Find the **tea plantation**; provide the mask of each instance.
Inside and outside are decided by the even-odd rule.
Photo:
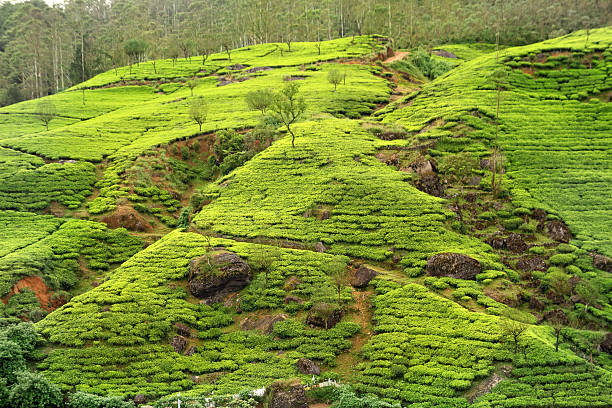
[[[588,37],[582,32],[528,46],[508,49],[466,62],[448,74],[427,85],[419,92],[398,103],[392,111],[382,115],[382,122],[401,123],[410,131],[419,132],[435,121],[444,122],[436,134],[431,130],[418,136],[422,141],[432,136],[448,136],[451,143],[461,146],[475,139],[490,141],[494,139],[497,96],[496,85],[491,74],[501,67],[506,77],[502,86],[500,110],[500,145],[507,159],[507,173],[511,180],[508,186],[517,205],[526,208],[543,208],[560,216],[570,227],[577,242],[589,250],[597,249],[612,256],[610,191],[612,119],[608,93],[612,87],[612,48],[609,28],[595,31]],[[401,108],[402,103],[409,103],[409,107]]]
[[[390,41],[380,36],[358,36],[317,43],[263,44],[202,56],[141,62],[105,72],[60,93],[0,108],[0,374],[0,406],[33,378],[41,378],[70,404],[96,407],[175,406],[179,395],[188,406],[201,407],[220,397],[219,407],[252,407],[269,402],[271,390],[336,379],[343,387],[306,388],[307,403],[338,407],[612,407],[612,108],[612,27],[578,32],[528,46],[509,48],[486,44],[443,44],[432,47],[433,55],[415,48],[393,59]],[[296,84],[299,113],[295,124],[276,111]],[[275,98],[273,105],[252,110],[245,99],[265,90]],[[265,398],[246,394],[268,386]]]

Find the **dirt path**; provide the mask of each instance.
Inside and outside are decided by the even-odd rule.
[[[396,53],[391,57],[383,61],[383,63],[388,64],[402,59],[411,53],[407,51],[401,51]]]

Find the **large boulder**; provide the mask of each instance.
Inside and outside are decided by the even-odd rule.
[[[362,288],[366,287],[373,278],[378,275],[378,272],[362,264],[354,273],[351,277],[351,285],[356,288]]]
[[[304,358],[300,358],[297,363],[297,367],[300,373],[310,375],[320,375],[320,369],[317,364],[312,361],[312,360]]]
[[[593,256],[593,264],[596,268],[612,273],[612,259],[606,256],[600,254],[594,253]]]
[[[141,405],[147,402],[147,399],[145,395],[141,394],[136,394],[133,399],[134,404],[137,406]]]
[[[480,262],[466,255],[455,253],[440,253],[429,258],[427,262],[426,271],[429,276],[444,276],[461,279],[471,280],[475,279],[476,275],[480,273],[482,269]]]
[[[527,251],[528,247],[521,234],[512,233],[507,237],[505,239],[505,245],[506,249],[512,252],[517,253],[521,253]]]
[[[552,220],[547,223],[547,226],[549,237],[554,240],[559,242],[568,243],[571,239],[571,233],[569,229],[562,221],[558,220]]]
[[[528,246],[521,235],[516,233],[511,233],[505,237],[496,235],[489,237],[486,241],[492,248],[497,249],[505,249],[511,252],[518,253],[525,252],[528,248]]]
[[[210,254],[193,259],[190,264],[191,279],[189,281],[189,288],[192,295],[198,298],[218,302],[231,293],[237,292],[247,286],[251,278],[251,271],[248,263],[235,254],[227,251],[222,251]]]
[[[277,381],[268,387],[265,392],[264,399],[268,408],[308,408],[304,387],[298,380],[294,381]]]
[[[324,328],[325,329],[330,329],[336,325],[341,320],[344,315],[343,310],[339,306],[327,303],[318,303],[312,307],[307,316],[306,323],[312,327]]]
[[[276,314],[274,315],[269,315],[261,317],[256,316],[248,317],[244,319],[240,322],[240,326],[241,330],[256,330],[260,331],[265,334],[273,333],[272,332],[275,324],[282,321],[286,320],[289,316],[285,314]]]
[[[547,264],[545,258],[537,256],[529,257],[531,256],[526,256],[519,259],[516,264],[516,269],[523,271],[547,271]]]

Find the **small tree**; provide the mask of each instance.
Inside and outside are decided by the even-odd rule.
[[[555,351],[558,352],[558,349],[561,335],[565,326],[569,322],[564,312],[560,308],[550,315],[552,316],[548,319],[554,331],[556,339],[555,346]]]
[[[140,62],[140,60],[148,48],[150,46],[145,42],[137,39],[133,39],[128,41],[124,44],[124,53],[128,56],[130,69],[130,76],[132,72],[132,65],[134,61]]]
[[[198,97],[192,99],[190,103],[190,110],[189,112],[191,119],[195,121],[199,126],[199,131],[202,132],[202,125],[206,119],[207,115],[207,105],[203,97]]]
[[[588,310],[588,306],[597,303],[599,298],[599,293],[598,289],[593,286],[585,281],[580,281],[576,286],[574,290],[576,294],[580,296],[580,297],[585,303],[585,307],[584,312],[586,313]]]
[[[318,51],[318,55],[321,55],[321,48],[322,44],[320,40],[316,42],[315,45]]]
[[[46,98],[39,101],[37,106],[37,110],[41,121],[43,122],[45,126],[47,131],[49,130],[49,124],[57,115],[57,110],[53,102]]]
[[[303,97],[298,97],[299,87],[298,83],[292,82],[294,83],[287,84],[280,92],[276,94],[273,102],[270,108],[279,122],[283,123],[292,137],[292,147],[295,147],[295,134],[291,128],[291,125],[297,121],[304,113],[306,109],[306,104]]]
[[[328,274],[332,279],[338,295],[338,304],[342,303],[341,302],[341,292],[344,287],[348,284],[348,277],[346,267],[346,263],[341,256],[334,256],[328,265]]]
[[[259,110],[263,116],[268,108],[273,104],[275,95],[271,89],[260,89],[254,91],[248,92],[245,96],[245,100],[249,109],[254,110]]]
[[[343,79],[343,75],[337,70],[333,69],[328,72],[327,78],[329,82],[333,85],[334,85],[334,92],[336,92],[337,86],[337,85],[341,83]]]
[[[196,86],[197,86],[198,82],[197,78],[195,77],[186,82],[187,87],[189,88],[191,92],[191,96],[193,96],[193,91]]]
[[[525,332],[529,328],[527,324],[514,320],[507,315],[502,317],[500,321],[500,328],[503,336],[510,339],[514,345],[514,354],[518,353],[519,344]]]
[[[494,193],[496,196],[498,194],[501,187],[501,171],[498,167],[500,161],[501,151],[498,140],[499,126],[499,119],[500,107],[502,96],[502,90],[504,90],[507,85],[507,74],[506,69],[500,68],[491,75],[490,79],[497,91],[497,103],[495,125],[495,136],[493,152],[491,159],[491,165],[492,175],[491,186]],[[500,176],[496,183],[496,175],[499,169]]]
[[[265,247],[257,247],[255,251],[249,259],[249,264],[255,269],[259,271],[264,273],[265,281],[265,286],[267,287],[270,269],[273,263],[277,261],[282,255],[282,254],[279,248],[274,247],[270,249],[266,249]]]

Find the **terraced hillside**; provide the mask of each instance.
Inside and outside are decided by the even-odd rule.
[[[315,43],[266,44],[198,58],[146,62],[110,71],[57,95],[0,108],[0,332],[16,318],[34,321],[43,347],[32,365],[70,398],[75,391],[167,407],[175,403],[179,391],[185,403],[200,407],[214,397],[251,391],[285,379],[308,384],[332,378],[351,390],[308,389],[309,403],[328,406],[347,393],[367,406],[448,407],[604,407],[612,405],[612,364],[609,333],[612,322],[612,190],[612,113],[611,109],[612,27],[497,52],[491,44],[439,46],[432,64],[454,55],[446,73],[431,81],[413,71],[418,64],[407,51],[404,61],[391,57],[385,38],[365,36]],[[295,145],[277,118],[248,108],[244,97],[250,92],[296,83],[308,109],[293,127]],[[192,102],[204,98],[208,112],[201,128],[189,115]],[[57,111],[47,129],[39,114],[49,100]],[[343,75],[336,91],[328,81],[333,70]],[[244,407],[258,404],[245,396]]]

